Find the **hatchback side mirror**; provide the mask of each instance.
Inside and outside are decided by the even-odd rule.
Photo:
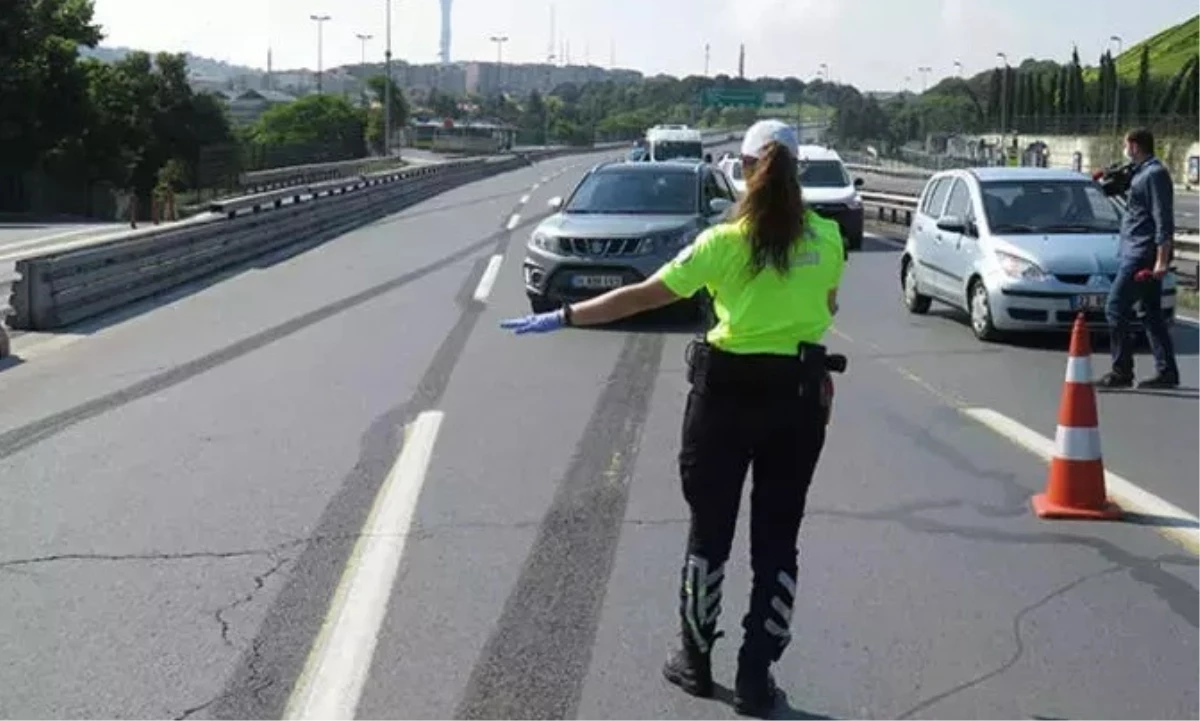
[[[856,177],[853,182],[855,188],[860,189],[865,185],[865,180],[860,177]]]
[[[968,225],[964,218],[957,216],[945,216],[937,221],[936,227],[941,230],[949,233],[960,234],[966,234]]]

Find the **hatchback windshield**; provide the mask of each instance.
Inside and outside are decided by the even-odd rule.
[[[573,194],[565,208],[565,212],[581,214],[649,214],[691,215],[697,212],[697,181],[694,173],[679,170],[622,172],[609,170],[588,175]]]
[[[654,143],[653,150],[654,160],[661,161],[679,158],[690,158],[699,159],[703,157],[703,147],[701,142],[668,141],[662,141]]]
[[[815,160],[813,161],[800,161],[799,165],[800,171],[800,182],[802,187],[825,188],[842,188],[852,184],[841,163],[835,160]]]
[[[1023,234],[1116,233],[1120,227],[1120,215],[1116,205],[1106,197],[1098,186],[1091,181],[1002,181],[981,183],[982,198],[990,229],[995,233]]]

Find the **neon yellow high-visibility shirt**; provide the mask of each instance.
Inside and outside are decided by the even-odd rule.
[[[690,297],[704,287],[712,296],[717,325],[706,334],[710,344],[729,353],[795,355],[799,342],[820,343],[833,319],[828,307],[828,293],[839,285],[844,267],[844,248],[838,224],[807,210],[805,220],[806,231],[793,247],[791,267],[787,273],[781,273],[769,265],[754,277],[750,267],[751,251],[745,222],[722,224],[708,229],[656,273],[656,277],[680,297]]]

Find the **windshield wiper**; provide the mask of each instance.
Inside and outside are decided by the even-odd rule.
[[[1002,233],[1006,232],[1029,233],[1037,232],[1041,229],[1027,224],[999,224],[992,227],[992,232]]]

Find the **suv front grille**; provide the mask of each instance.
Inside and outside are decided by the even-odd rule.
[[[612,257],[634,255],[643,239],[641,238],[564,238],[559,238],[559,246],[562,253],[571,255]]]

